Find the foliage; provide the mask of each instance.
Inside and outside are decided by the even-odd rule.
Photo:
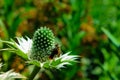
[[[38,78],[47,80],[51,79],[52,80],[60,79],[61,80],[119,80],[120,76],[120,42],[119,33],[120,35],[120,9],[120,1],[118,0],[0,0],[0,38],[4,41],[11,42],[11,38],[16,42],[14,43],[18,43],[16,39],[13,38],[17,37],[28,36],[31,38],[33,37],[33,33],[41,26],[46,26],[50,28],[54,33],[57,38],[58,39],[56,39],[61,46],[62,52],[64,53],[72,50],[71,55],[81,55],[80,62],[81,63],[77,63],[71,66],[66,66],[67,68],[60,70],[42,71],[38,77]],[[8,45],[5,44],[0,41],[0,49],[3,51],[0,51],[0,60],[5,63],[4,67],[1,70],[4,72],[6,72],[12,69],[13,69],[17,72],[18,72],[27,77],[33,68],[33,66],[25,64],[26,59],[28,60],[26,56],[24,54],[23,58],[17,51],[15,52],[11,48],[11,52],[5,51],[4,50]],[[9,46],[15,49],[18,48],[16,44],[16,48],[15,46]],[[16,53],[17,54],[12,54],[12,53]],[[55,75],[58,74],[60,75]]]

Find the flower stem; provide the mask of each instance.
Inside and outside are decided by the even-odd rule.
[[[30,75],[28,80],[33,80],[39,71],[40,69],[40,67],[36,66],[35,66],[31,74],[32,75]]]

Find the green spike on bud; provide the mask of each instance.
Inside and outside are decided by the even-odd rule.
[[[44,62],[48,60],[51,53],[51,51],[55,46],[55,38],[53,33],[50,29],[45,27],[41,27],[41,28],[37,30],[34,34],[33,38],[33,42],[31,50],[30,58],[34,60],[37,60],[41,62]]]

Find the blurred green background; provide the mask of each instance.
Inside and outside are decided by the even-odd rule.
[[[72,54],[81,56],[80,63],[69,66],[66,68],[59,71],[60,70],[51,70],[51,73],[47,72],[49,71],[44,72],[40,75],[39,75],[41,80],[120,80],[120,26],[120,0],[0,0],[0,38],[4,40],[8,40],[9,42],[10,38],[25,36],[23,37],[28,36],[32,38],[34,31],[42,26],[46,26],[53,30],[54,33],[61,45],[62,52],[65,53],[69,51],[72,51],[71,55]],[[29,75],[29,65],[26,65],[24,60],[18,56],[9,52],[3,51],[1,51],[0,57],[0,61],[4,63],[5,64],[2,70],[4,71],[8,71],[10,69],[14,69],[15,71],[27,76]],[[6,45],[1,42],[0,43],[0,49],[5,48],[6,48]]]

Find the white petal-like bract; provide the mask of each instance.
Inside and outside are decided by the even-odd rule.
[[[32,40],[29,38],[27,36],[25,40],[22,36],[22,38],[17,38],[18,42],[17,44],[15,41],[15,43],[19,49],[25,53],[29,53],[30,50],[32,45]]]

